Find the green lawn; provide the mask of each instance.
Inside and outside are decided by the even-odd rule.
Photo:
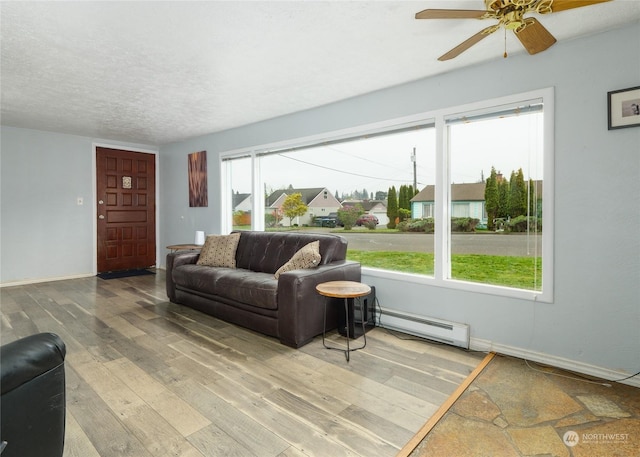
[[[452,278],[460,280],[532,290],[542,290],[542,267],[541,260],[533,258],[529,257],[499,256],[470,254],[452,256]],[[403,272],[433,276],[434,255],[425,253],[385,251],[368,251],[348,250],[347,259],[360,262],[363,266]]]
[[[542,260],[530,257],[502,256],[472,254],[452,255],[452,278],[458,280],[538,291],[542,291]],[[434,255],[426,253],[390,251],[362,251],[349,249],[346,254],[348,259],[360,262],[363,266],[388,270],[432,276],[434,272]],[[267,231],[291,231],[318,230],[314,227],[276,228]],[[388,229],[384,227],[379,227],[375,230],[366,232],[370,234],[398,233],[398,229]],[[344,232],[343,228],[336,228],[328,232],[337,233]],[[421,233],[405,233],[409,236],[419,236]]]

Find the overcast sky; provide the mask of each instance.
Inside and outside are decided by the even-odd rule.
[[[411,156],[415,146],[418,189],[435,182],[435,129],[431,128],[311,148],[267,156],[262,159],[262,175],[268,190],[277,190],[291,185],[295,188],[327,187],[333,195],[337,191],[339,196],[366,189],[369,194],[379,191],[388,191],[388,187],[413,184],[414,177]],[[492,166],[509,178],[511,172],[521,168],[525,171],[525,178],[541,179],[542,169],[542,116],[537,114],[479,121],[451,126],[451,174],[453,183],[472,183],[488,177]],[[250,193],[250,172],[248,159],[233,165],[233,190],[243,193]]]

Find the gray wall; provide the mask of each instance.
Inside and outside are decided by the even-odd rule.
[[[536,56],[518,55],[306,111],[252,125],[160,147],[159,246],[192,241],[195,231],[220,232],[220,203],[218,152],[306,136],[550,86],[556,87],[555,149],[556,155],[555,236],[555,301],[551,305],[364,276],[364,281],[377,287],[382,306],[470,324],[474,339],[600,367],[630,372],[640,370],[640,236],[640,128],[607,131],[606,92],[640,84],[640,24],[604,34],[557,44],[549,50]],[[154,147],[30,130],[3,127],[1,132],[0,283],[93,274],[93,266],[92,142],[149,149]],[[209,178],[209,208],[188,208],[187,153],[208,150]],[[78,196],[85,198],[84,206],[75,205]]]
[[[204,231],[208,234],[220,232],[220,223],[218,215],[221,213],[220,204],[218,149],[216,145],[216,140],[212,135],[160,148],[160,174],[162,211],[168,210],[168,214],[164,215],[161,220],[161,246],[184,243],[191,243],[195,241],[195,230]],[[189,208],[188,187],[187,158],[189,153],[207,150],[208,180],[208,207]],[[160,265],[164,265],[163,259],[158,259]],[[167,190],[164,189],[166,182]]]
[[[93,142],[120,147],[132,147],[142,149],[158,149],[149,146],[3,126],[1,131],[0,156],[1,175],[0,188],[1,195],[0,210],[0,283],[4,284],[24,281],[54,279],[95,274],[94,251],[94,224],[93,183],[94,177]],[[78,196],[85,200],[82,206],[77,205]]]
[[[327,132],[437,109],[553,86],[556,98],[555,137],[555,299],[553,304],[539,303],[367,276],[362,280],[376,286],[383,307],[471,324],[471,337],[524,352],[529,351],[581,364],[629,372],[640,369],[640,192],[640,128],[607,131],[607,91],[639,85],[640,81],[640,23],[632,26],[595,36],[558,43],[546,52],[534,56],[520,55],[418,81],[272,120],[161,147],[162,215],[162,244],[190,241],[195,231],[219,232],[220,192],[218,184],[219,166],[215,155],[220,152]],[[186,154],[204,149],[209,152],[209,209],[187,207]]]

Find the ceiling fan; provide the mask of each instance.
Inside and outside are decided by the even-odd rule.
[[[487,27],[438,58],[442,62],[456,57],[469,48],[502,27],[506,30],[512,30],[529,54],[535,54],[546,50],[556,42],[555,38],[536,18],[523,16],[528,13],[548,14],[575,8],[606,2],[611,0],[485,0],[486,10],[427,9],[416,13],[415,19],[498,19],[498,24]],[[504,57],[508,56],[505,49]]]

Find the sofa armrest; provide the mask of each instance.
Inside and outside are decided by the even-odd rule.
[[[41,375],[46,372],[55,368],[64,363],[66,352],[65,345],[57,335],[50,333],[40,333],[3,345],[0,351],[1,370],[0,387],[3,395]]]
[[[166,261],[166,292],[168,297],[171,302],[175,302],[175,284],[172,273],[173,269],[181,265],[190,264],[195,264],[199,258],[200,252],[198,251],[179,251],[167,254]]]
[[[361,281],[361,265],[357,262],[345,260],[337,261],[311,269],[295,270],[283,273],[278,279],[278,316],[279,338],[282,343],[295,348],[301,347],[323,331],[324,325],[324,312],[325,298],[316,292],[316,286],[321,283],[331,281]],[[335,307],[328,307],[327,312],[326,330],[330,330],[337,326],[337,313]]]
[[[1,392],[0,425],[0,440],[7,443],[2,455],[9,457],[62,457],[64,445],[66,408],[65,393],[65,373],[64,362],[66,351],[64,342],[54,333],[40,333],[3,345],[0,351]]]

